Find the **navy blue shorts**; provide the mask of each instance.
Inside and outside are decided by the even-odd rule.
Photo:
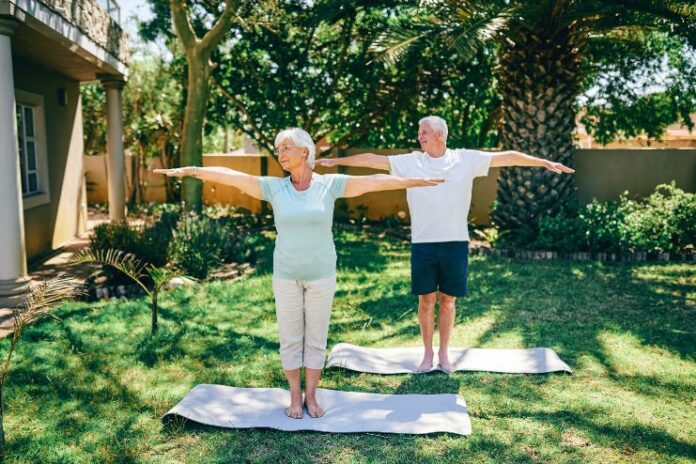
[[[411,263],[412,293],[416,295],[423,295],[438,291],[454,297],[464,297],[467,293],[468,261],[468,241],[457,241],[455,242],[419,243],[412,243]]]

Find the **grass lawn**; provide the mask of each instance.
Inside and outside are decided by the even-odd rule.
[[[54,312],[61,321],[48,318],[28,329],[19,345],[6,389],[8,463],[79,463],[140,462],[225,463],[229,462],[320,463],[601,462],[694,462],[696,452],[696,267],[692,264],[607,264],[592,262],[540,262],[473,257],[470,264],[469,297],[459,300],[453,347],[551,347],[574,369],[574,374],[528,375],[473,373],[380,376],[333,369],[326,371],[321,387],[353,391],[387,393],[457,393],[466,398],[474,430],[470,438],[443,434],[423,435],[288,433],[270,430],[224,430],[184,423],[163,426],[159,418],[199,382],[249,387],[286,387],[277,349],[277,335],[271,287],[270,238],[265,241],[257,274],[242,281],[208,283],[192,289],[178,288],[163,295],[160,334],[152,340],[149,335],[149,310],[145,299],[66,304]],[[338,287],[329,337],[329,347],[341,341],[372,346],[419,346],[416,300],[409,292],[409,244],[337,231],[339,259]]]

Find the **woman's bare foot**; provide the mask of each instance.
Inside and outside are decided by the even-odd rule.
[[[295,419],[299,419],[303,418],[302,394],[301,390],[298,394],[291,392],[291,402],[290,406],[286,410],[286,415],[291,418]]]
[[[325,413],[324,409],[316,402],[316,399],[311,399],[307,398],[305,402],[306,407],[307,405],[308,414],[313,418],[317,418],[322,417]]]
[[[446,351],[444,352],[439,352],[438,356],[439,360],[439,365],[442,370],[446,373],[449,374],[453,373],[455,369],[453,364],[449,361],[448,357],[448,353]]]
[[[432,369],[434,353],[432,352],[425,352],[422,362],[416,370],[416,372],[428,372]]]

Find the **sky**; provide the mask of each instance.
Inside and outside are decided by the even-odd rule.
[[[132,39],[137,36],[137,26],[133,16],[137,17],[142,20],[151,17],[152,14],[148,3],[141,0],[117,0],[121,8],[121,24],[125,29],[131,38]]]

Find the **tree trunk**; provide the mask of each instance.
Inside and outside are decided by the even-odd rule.
[[[572,133],[575,127],[575,101],[580,89],[581,74],[579,68],[581,59],[580,52],[583,42],[581,36],[570,29],[560,30],[541,26],[533,28],[513,23],[511,36],[514,42],[501,49],[499,74],[502,103],[502,115],[501,140],[503,149],[517,150],[538,157],[560,162],[568,166],[573,166],[573,148]],[[497,204],[493,214],[493,222],[504,230],[518,231],[517,237],[536,237],[536,224],[541,216],[554,214],[564,207],[575,190],[574,176],[556,174],[541,168],[503,168],[498,181]]]
[[[194,52],[190,52],[187,56],[188,66],[188,72],[187,99],[184,120],[181,153],[181,165],[186,166],[202,166],[202,134],[209,88],[210,67],[208,55]],[[186,176],[183,180],[182,197],[188,211],[200,212],[202,204],[202,181]]]
[[[152,323],[151,326],[151,335],[156,335],[158,328],[158,294],[156,290],[153,291],[151,298]]]

